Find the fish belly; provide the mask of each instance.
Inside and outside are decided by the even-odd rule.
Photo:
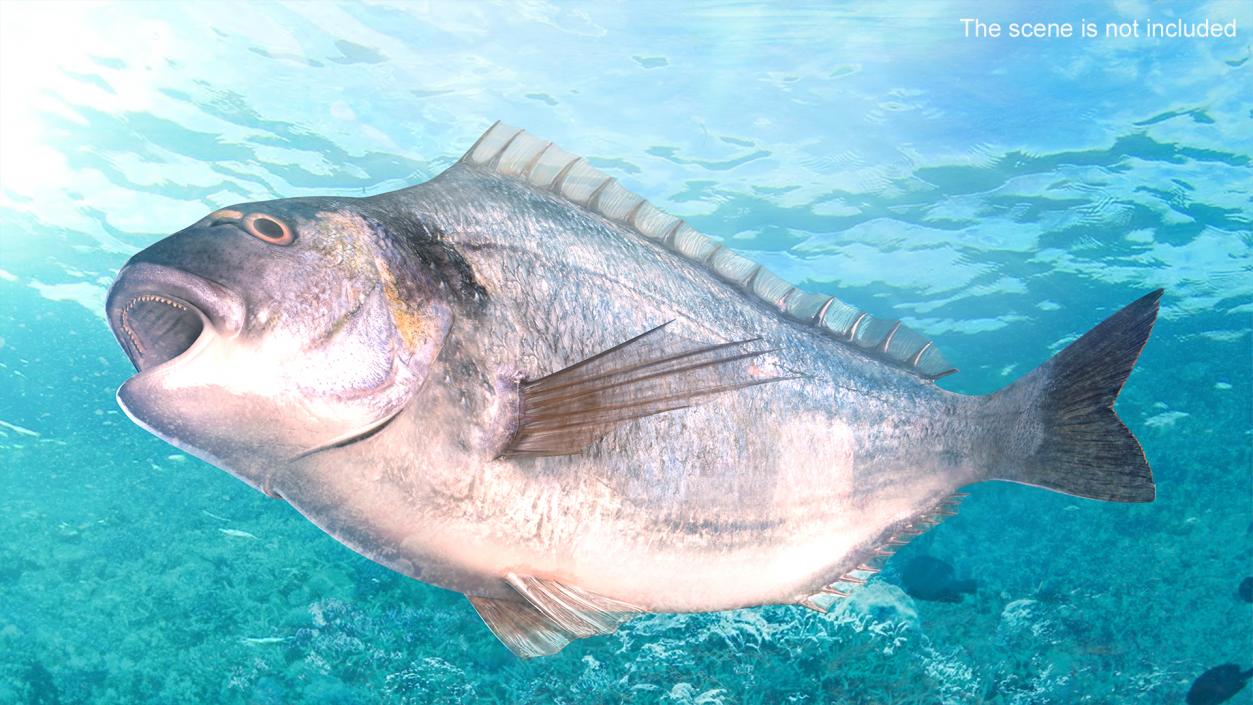
[[[598,458],[569,467],[562,482],[542,490],[557,503],[529,570],[657,611],[704,611],[797,601],[855,566],[855,553],[876,541],[886,528],[919,513],[953,490],[950,478],[900,466],[874,467],[868,457],[859,458],[858,430],[831,414],[795,412],[757,423],[727,424],[719,407],[712,407],[628,431],[620,443],[638,450],[616,462]],[[693,428],[707,428],[685,448],[656,453],[645,451],[658,436],[694,435]]]
[[[365,444],[326,456],[286,478],[280,490],[293,505],[331,535],[358,552],[398,572],[452,590],[484,596],[511,596],[503,578],[510,573],[553,579],[654,611],[704,611],[797,601],[856,565],[856,553],[879,538],[885,528],[926,509],[962,483],[955,474],[934,471],[922,453],[904,453],[901,449],[917,442],[904,431],[912,425],[881,420],[871,425],[827,409],[807,408],[802,399],[829,391],[813,380],[791,382],[793,389],[759,390],[627,424],[579,456],[505,459],[453,451],[464,431],[434,428],[418,415],[408,415]],[[428,410],[440,402],[431,394],[421,406]],[[878,444],[897,443],[886,453]]]

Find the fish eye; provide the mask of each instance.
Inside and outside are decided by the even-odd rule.
[[[245,217],[243,221],[244,228],[255,237],[270,244],[286,246],[294,242],[294,235],[288,225],[283,221],[268,215],[254,213]]]

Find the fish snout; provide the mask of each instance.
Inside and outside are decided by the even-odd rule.
[[[245,309],[242,298],[221,284],[176,268],[139,261],[123,267],[108,294],[106,309],[109,323],[117,339],[137,370],[141,372],[181,357],[209,330],[223,337],[232,337],[242,329]]]

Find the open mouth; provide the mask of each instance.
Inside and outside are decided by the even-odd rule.
[[[142,294],[131,299],[121,310],[119,324],[120,339],[124,349],[139,372],[177,358],[190,349],[205,329],[205,315],[190,303],[160,294]]]
[[[110,290],[106,306],[109,322],[117,339],[136,369],[141,373],[184,356],[210,331],[227,336],[233,335],[242,324],[243,304],[240,298],[220,284],[175,268],[140,262],[126,265]]]

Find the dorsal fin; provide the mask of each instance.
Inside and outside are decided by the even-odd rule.
[[[845,345],[878,360],[932,380],[956,372],[929,339],[895,321],[877,317],[848,305],[834,297],[800,290],[758,264],[730,250],[686,224],[683,220],[661,211],[576,155],[516,128],[498,122],[488,129],[461,159],[461,163],[508,177],[577,205],[709,269],[716,276],[788,318],[813,325]]]

